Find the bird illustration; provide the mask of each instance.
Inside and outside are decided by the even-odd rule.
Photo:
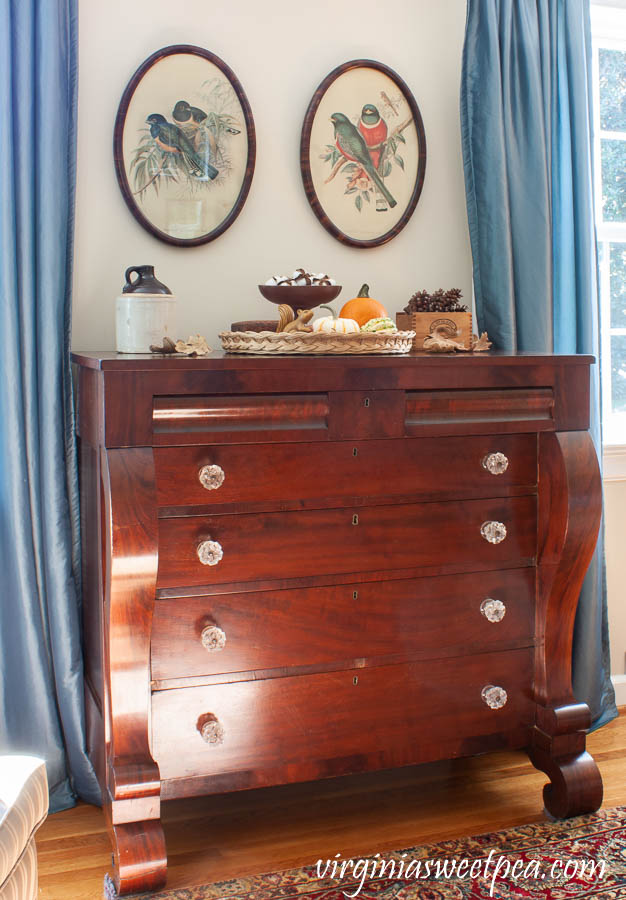
[[[150,126],[150,133],[157,144],[164,151],[176,154],[181,154],[191,174],[215,179],[219,173],[217,169],[199,155],[181,129],[177,125],[167,122],[164,116],[155,112],[145,119]]]
[[[197,107],[192,106],[185,100],[180,100],[175,104],[172,114],[175,121],[179,123],[185,135],[190,141],[198,154],[202,156],[203,145],[208,147],[209,159],[217,160],[217,143],[214,133],[208,129],[201,129],[200,126],[206,122],[207,113]]]
[[[358,129],[362,135],[368,147],[369,153],[374,167],[378,172],[382,150],[382,145],[387,138],[388,128],[385,120],[381,117],[377,107],[372,104],[367,104],[362,108],[361,118],[359,122]]]
[[[336,146],[345,158],[358,163],[385,198],[390,207],[394,208],[397,203],[384,184],[377,172],[372,162],[367,145],[361,133],[349,120],[345,114],[336,112],[330,118],[334,126]]]
[[[197,107],[192,106],[185,100],[180,100],[175,104],[172,115],[176,122],[187,124],[191,122],[199,124],[203,122],[207,117],[207,113]]]

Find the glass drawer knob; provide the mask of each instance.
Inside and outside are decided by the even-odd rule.
[[[508,459],[502,452],[491,452],[482,459],[482,466],[493,475],[501,475],[507,470],[509,463]]]
[[[225,735],[225,729],[214,714],[209,713],[200,717],[197,724],[197,729],[203,739],[207,744],[216,745],[223,743]]]
[[[500,686],[486,685],[481,692],[481,697],[485,704],[491,709],[499,709],[505,706],[508,698],[506,690]]]
[[[201,641],[204,648],[209,652],[220,651],[225,647],[226,641],[226,635],[224,631],[215,624],[207,624],[203,629],[201,635]]]
[[[480,610],[483,616],[490,622],[499,622],[504,618],[506,611],[506,606],[502,601],[489,598],[487,598],[480,604]]]
[[[225,479],[225,475],[224,471],[218,464],[203,465],[198,472],[198,477],[201,484],[206,490],[215,490],[221,487]]]
[[[197,555],[199,560],[202,565],[213,566],[218,564],[223,557],[223,549],[219,542],[208,539],[201,542],[197,547]]]
[[[497,544],[505,540],[507,536],[507,531],[506,527],[503,523],[496,521],[487,521],[482,524],[480,530],[481,534],[486,541],[493,544]]]

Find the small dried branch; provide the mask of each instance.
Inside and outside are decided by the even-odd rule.
[[[141,188],[137,191],[133,192],[133,195],[142,194],[161,174],[165,166],[166,158],[164,158],[159,169],[151,179]]]
[[[348,160],[342,156],[335,164],[330,174],[324,183],[327,184],[336,176],[342,167]]]

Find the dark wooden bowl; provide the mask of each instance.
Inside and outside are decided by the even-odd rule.
[[[275,304],[288,304],[296,313],[298,309],[311,309],[323,303],[329,303],[337,297],[342,289],[342,285],[313,285],[301,286],[259,285],[259,290],[264,298]]]
[[[275,332],[279,323],[279,320],[252,320],[248,321],[242,321],[231,323],[231,331],[241,332],[242,331],[252,331],[258,333],[265,331]]]

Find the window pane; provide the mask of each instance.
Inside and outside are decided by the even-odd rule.
[[[601,48],[599,52],[600,106],[600,121],[602,130],[626,131],[626,51]]]
[[[626,141],[608,140],[601,140],[602,168],[603,221],[608,222],[626,222]]]
[[[612,408],[614,412],[626,412],[626,335],[613,335],[611,338],[611,378]]]
[[[626,243],[611,243],[610,248],[610,288],[611,322],[611,328],[626,328]]]

